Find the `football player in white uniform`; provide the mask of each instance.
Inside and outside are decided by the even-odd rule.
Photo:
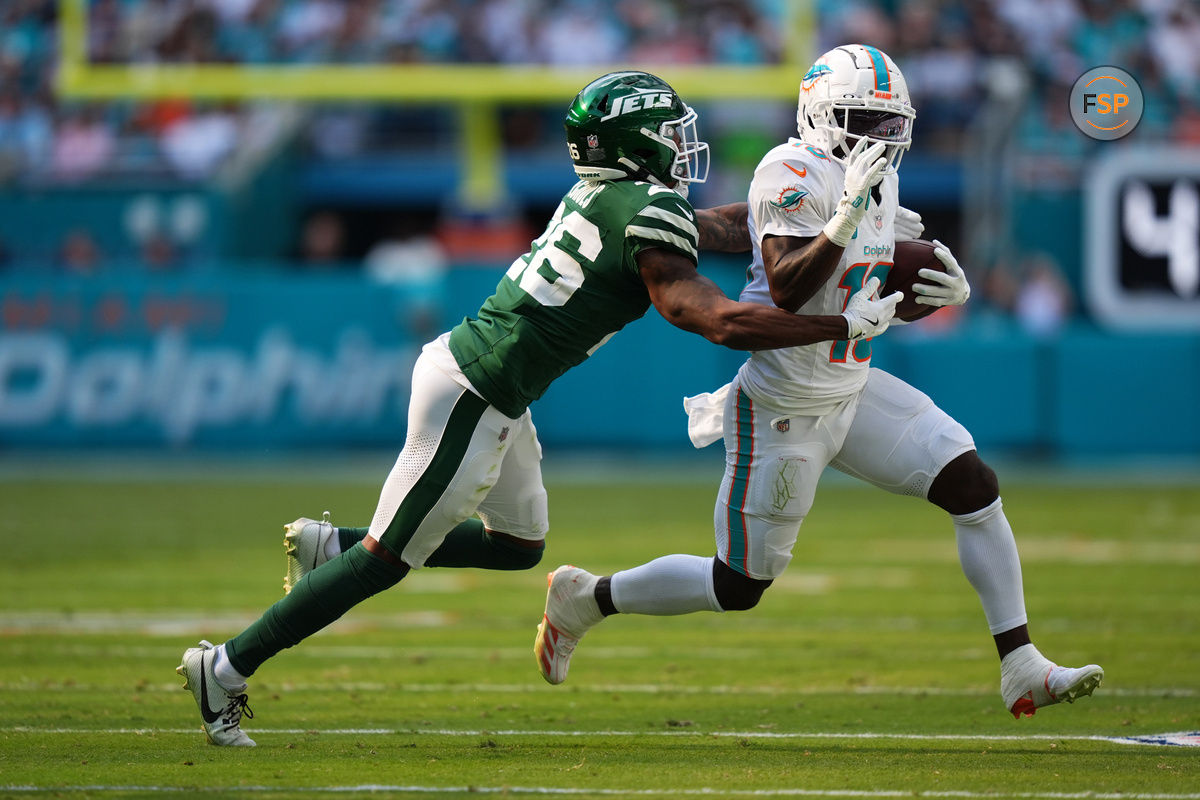
[[[1018,719],[1043,706],[1091,694],[1104,676],[1101,667],[1062,668],[1044,657],[1030,641],[1017,548],[1002,507],[996,475],[979,457],[970,434],[919,390],[870,365],[870,339],[754,352],[728,387],[687,401],[690,434],[698,447],[724,436],[727,466],[715,508],[716,557],[672,555],[602,578],[572,566],[553,571],[537,647],[539,670],[550,683],[563,682],[578,639],[605,616],[618,612],[658,615],[750,609],[787,565],[801,524],[811,507],[820,477],[827,465],[894,493],[925,498],[951,515],[963,571],[979,596],[1001,660],[1001,694],[1006,708]],[[898,164],[910,144],[914,113],[904,78],[892,60],[876,48],[857,44],[838,47],[821,56],[801,81],[797,118],[799,135],[769,151],[757,168],[749,193],[749,227],[754,263],[742,298],[803,314],[839,314],[852,294],[874,278],[885,279],[896,240],[917,238],[923,230],[919,215],[898,206]],[[934,252],[947,271],[922,270],[914,290],[928,306],[960,305],[969,297],[969,285],[951,253],[941,245]]]

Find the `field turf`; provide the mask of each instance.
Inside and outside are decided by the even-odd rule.
[[[313,473],[246,476],[221,470],[186,479],[174,475],[10,478],[0,483],[0,797],[143,797],[153,795],[266,798],[535,796],[598,797],[992,797],[1200,799],[1200,748],[1129,744],[1120,737],[1200,730],[1200,485],[1032,480],[1003,474],[1005,503],[1022,551],[1032,632],[1044,653],[1065,664],[1101,663],[1107,675],[1096,695],[1016,722],[1000,704],[998,663],[978,603],[958,566],[952,529],[942,514],[924,503],[836,481],[822,489],[786,574],[751,612],[667,618],[615,617],[588,633],[562,686],[545,685],[536,671],[531,646],[544,599],[545,571],[567,561],[604,573],[671,552],[711,553],[711,506],[717,479],[592,483],[549,479],[552,531],[542,567],[519,573],[427,569],[359,607],[325,632],[266,664],[251,681],[249,731],[257,749],[220,749],[205,744],[194,703],[173,671],[183,650],[202,637],[218,642],[239,631],[282,593],[282,523],[329,508],[336,524],[367,524],[387,464],[376,475],[324,484]]]

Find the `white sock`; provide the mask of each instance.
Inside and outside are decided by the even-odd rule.
[[[324,547],[324,553],[327,560],[332,560],[336,558],[341,554],[340,538],[336,526],[333,532],[326,541]]]
[[[1012,629],[1027,622],[1019,557],[1011,527],[1003,513],[1001,500],[997,498],[990,506],[970,514],[952,515],[960,561],[964,573],[980,598],[991,633],[996,634]]]
[[[1032,643],[1021,646],[1008,653],[1002,660],[1001,665],[1002,671],[1014,672],[1032,669],[1044,672],[1053,665]]]
[[[240,674],[233,666],[226,655],[224,642],[214,648],[214,657],[213,670],[218,682],[225,688],[229,690],[237,690],[246,686],[247,682],[247,677]]]
[[[715,598],[712,575],[713,559],[690,555],[676,554],[662,557],[632,569],[612,574],[610,587],[613,604],[620,612],[662,616],[684,614],[699,611],[723,611]]]

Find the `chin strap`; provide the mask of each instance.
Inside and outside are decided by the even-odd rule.
[[[630,180],[643,182],[647,182],[679,194],[682,198],[687,199],[689,186],[686,182],[677,182],[675,186],[669,186],[644,169],[634,173],[628,173],[623,177],[613,180]]]

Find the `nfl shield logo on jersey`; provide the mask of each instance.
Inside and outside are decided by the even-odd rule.
[[[881,230],[883,226],[883,214],[876,214],[874,217],[875,225],[877,230]]]
[[[498,438],[498,442],[503,442],[507,439],[509,432],[509,426],[504,426],[501,431]]]
[[[776,430],[781,433],[786,433],[790,428],[790,421],[787,419],[777,420],[774,424]]]
[[[599,140],[597,134],[588,134],[586,139],[588,147],[595,148],[599,146]]]

